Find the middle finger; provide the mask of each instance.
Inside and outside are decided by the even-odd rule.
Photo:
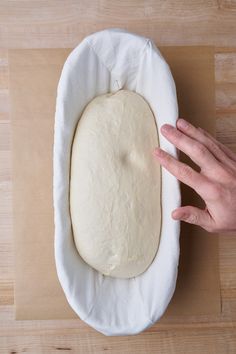
[[[168,124],[166,124],[161,127],[161,131],[164,136],[173,144],[180,150],[190,157],[192,161],[193,161],[202,169],[208,169],[215,168],[218,166],[217,162],[215,158],[205,146],[199,142],[187,136],[178,130],[174,127]]]

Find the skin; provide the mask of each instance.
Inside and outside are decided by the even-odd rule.
[[[196,171],[189,166],[177,160],[159,147],[154,150],[154,155],[158,162],[180,181],[195,190],[205,202],[205,208],[204,210],[191,206],[183,206],[177,209],[172,212],[172,218],[176,220],[180,220],[197,225],[210,232],[232,232],[236,231],[236,154],[215,139],[203,129],[195,127],[183,119],[178,119],[176,127],[166,124],[161,127],[161,132],[164,137],[192,159],[200,168],[200,172]]]

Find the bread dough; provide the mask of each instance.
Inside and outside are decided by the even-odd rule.
[[[125,90],[120,90],[114,94],[110,93],[95,98],[86,107],[78,123],[73,142],[71,159],[70,198],[70,211],[75,245],[80,255],[89,265],[103,274],[115,277],[126,278],[134,277],[144,272],[154,259],[159,243],[161,223],[160,166],[153,158],[152,152],[155,147],[159,145],[156,125],[154,116],[147,102],[139,94]]]

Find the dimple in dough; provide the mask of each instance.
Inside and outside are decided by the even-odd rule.
[[[147,102],[139,94],[125,90],[121,90],[113,94],[111,93],[95,97],[86,107],[77,126],[72,147],[70,189],[70,209],[75,245],[80,255],[86,263],[103,274],[109,276],[123,278],[129,278],[137,276],[145,271],[153,261],[159,246],[161,223],[161,184],[160,165],[153,159],[152,150],[159,145],[156,123],[152,112]]]

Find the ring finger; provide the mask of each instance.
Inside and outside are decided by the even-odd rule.
[[[180,150],[186,154],[202,169],[217,169],[219,164],[215,158],[212,154],[204,145],[188,136],[184,134],[169,124],[166,124],[161,127],[161,131],[164,136],[173,144]]]

